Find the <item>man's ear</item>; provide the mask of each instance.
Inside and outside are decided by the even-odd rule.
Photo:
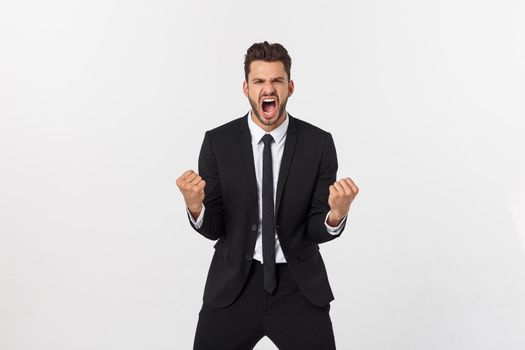
[[[243,81],[243,92],[246,97],[248,97],[248,85],[246,81]]]
[[[288,96],[291,96],[293,94],[294,90],[294,82],[293,80],[289,80],[288,85]]]

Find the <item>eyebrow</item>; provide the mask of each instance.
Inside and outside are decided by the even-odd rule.
[[[284,77],[280,76],[278,77],[277,77],[270,79],[270,80],[274,82],[277,81],[283,81],[285,80]],[[253,82],[258,81],[263,81],[267,79],[256,77],[252,79]]]

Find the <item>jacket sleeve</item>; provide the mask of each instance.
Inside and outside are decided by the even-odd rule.
[[[326,133],[326,136],[323,148],[323,152],[318,175],[314,189],[307,223],[306,234],[312,242],[321,243],[328,241],[340,236],[343,231],[346,224],[346,218],[343,222],[339,232],[336,234],[330,234],[327,230],[325,220],[330,208],[328,204],[329,188],[336,180],[336,176],[338,167],[337,156],[333,139],[330,133]]]
[[[199,227],[193,224],[192,220],[189,218],[190,223],[195,230],[208,239],[215,240],[221,237],[224,232],[224,215],[220,178],[216,158],[213,152],[211,137],[209,131],[206,131],[199,155],[198,165],[199,173],[206,183],[204,191],[205,195],[203,203],[206,208],[202,220],[202,225]]]

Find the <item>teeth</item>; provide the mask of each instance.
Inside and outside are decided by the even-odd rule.
[[[272,98],[267,98],[262,100],[264,101],[262,102],[272,102],[276,100]]]

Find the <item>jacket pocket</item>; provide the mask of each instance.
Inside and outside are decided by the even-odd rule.
[[[319,250],[319,246],[316,244],[311,244],[299,250],[298,255],[298,259],[300,260],[304,260],[312,256],[318,252]]]
[[[227,242],[223,239],[225,238],[221,238],[215,243],[214,247],[216,251],[226,259],[228,259],[229,255],[229,250]]]

